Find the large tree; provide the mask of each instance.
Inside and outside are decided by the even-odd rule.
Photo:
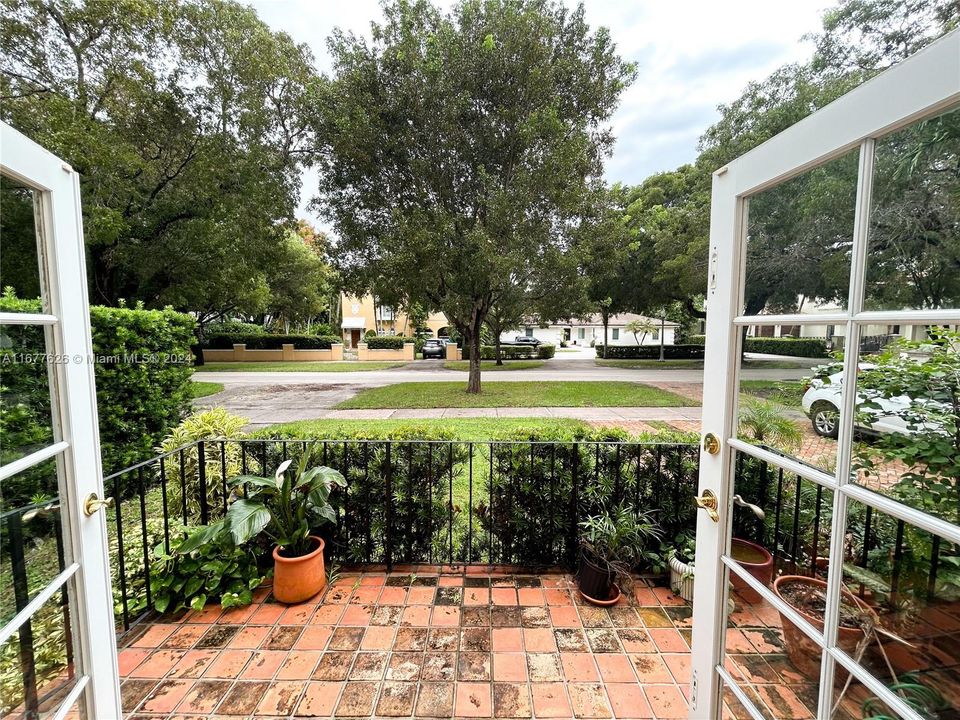
[[[356,290],[379,292],[385,284],[404,285],[412,299],[442,310],[461,334],[470,354],[469,392],[480,392],[480,331],[488,314],[502,297],[566,266],[569,228],[593,178],[598,178],[614,138],[606,124],[635,70],[619,58],[607,30],[587,27],[582,6],[570,10],[553,1],[463,0],[445,14],[426,1],[386,3],[384,23],[372,26],[372,42],[337,31],[329,42],[335,77],[319,109],[320,203],[340,236],[339,263],[346,282]]]
[[[92,299],[110,305],[123,298],[197,311],[201,323],[221,313],[263,311],[270,296],[271,270],[286,253],[286,240],[298,199],[301,165],[310,137],[307,119],[319,81],[308,48],[272,31],[250,9],[226,0],[3,0],[0,28],[2,119],[66,160],[80,173]]]

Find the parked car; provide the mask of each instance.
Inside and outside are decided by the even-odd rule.
[[[530,336],[516,336],[513,344],[524,345],[531,345],[536,347],[542,344],[542,341],[534,337]]]
[[[821,436],[834,438],[838,437],[839,423],[839,414],[843,385],[843,375],[841,371],[828,376],[827,380],[816,378],[811,380],[802,399],[802,408],[811,420],[814,432]],[[879,398],[875,401],[881,409],[861,407],[865,400],[859,393],[856,399],[859,409],[856,426],[858,430],[879,434],[896,433],[910,433],[909,429],[901,414],[916,402],[906,395],[892,398]],[[873,365],[861,364],[858,370],[868,370],[875,369]]]
[[[425,340],[422,351],[423,359],[434,358],[443,359],[446,354],[444,343],[441,340],[432,338]]]

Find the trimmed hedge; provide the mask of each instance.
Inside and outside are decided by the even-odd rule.
[[[280,349],[285,344],[293,344],[296,349],[330,349],[332,344],[342,342],[340,338],[336,336],[282,335],[237,335],[210,335],[204,344],[204,348],[213,349],[232,349],[234,344],[245,344],[248,350],[273,349]]]
[[[402,336],[379,336],[375,337],[370,337],[365,339],[368,349],[373,350],[377,349],[392,350],[402,350],[407,339]],[[413,337],[408,340],[414,342]]]
[[[191,316],[168,309],[154,310],[92,306],[91,310],[92,346],[94,357],[103,470],[106,475],[151,457],[160,441],[189,411],[191,400],[191,351],[195,322]],[[28,448],[36,449],[52,442],[47,363],[23,361],[16,356],[41,356],[46,352],[42,326],[7,326],[3,331],[9,341],[0,350],[4,390],[0,412],[0,432],[4,442],[0,458],[5,465]],[[36,492],[57,496],[56,475],[46,462],[3,483],[3,505],[12,508],[28,501]],[[0,312],[40,312],[40,301],[19,299],[8,293],[0,297]]]
[[[779,338],[759,337],[746,337],[744,350],[748,352],[800,357],[822,358],[829,356],[824,339],[814,338],[797,338],[783,337]],[[703,345],[706,337],[702,335],[690,336],[688,340],[691,344]]]
[[[256,324],[233,320],[211,323],[205,326],[202,330],[202,337],[223,336],[248,336],[255,335],[259,336],[267,334],[267,330],[262,326]]]
[[[607,359],[660,359],[660,345],[620,346],[607,346],[605,355],[603,344],[596,344],[596,358]],[[683,345],[663,345],[664,359],[703,359],[705,349],[703,345],[691,344]]]
[[[554,357],[556,349],[554,345],[544,343],[539,346],[527,345],[509,345],[503,344],[501,348],[501,356],[504,360],[525,359],[549,359]],[[496,360],[495,345],[482,345],[480,349],[480,360]],[[462,359],[470,359],[470,348],[465,346],[462,350]]]

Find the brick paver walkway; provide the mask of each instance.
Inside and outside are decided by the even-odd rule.
[[[439,574],[428,570],[415,573],[368,573],[344,575],[321,598],[289,607],[272,602],[268,589],[261,589],[253,606],[223,612],[217,605],[139,626],[122,638],[119,657],[125,711],[132,720],[151,718],[252,717],[291,718],[309,717],[686,718],[690,659],[691,607],[666,589],[638,584],[631,602],[607,610],[583,604],[569,574],[515,575],[493,573]],[[729,665],[738,677],[763,683],[764,712],[771,717],[809,718],[816,699],[815,684],[794,671],[783,654],[778,615],[747,610],[732,616]],[[747,717],[742,708],[733,713],[733,700],[724,717]],[[771,673],[756,680],[761,664]]]

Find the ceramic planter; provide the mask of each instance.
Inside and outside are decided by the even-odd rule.
[[[693,602],[694,582],[694,567],[693,563],[687,563],[680,561],[674,553],[669,559],[670,575],[670,585],[672,592],[689,602]]]
[[[585,599],[603,602],[610,598],[613,584],[612,574],[606,565],[598,562],[594,557],[585,550],[581,549],[579,566],[577,574],[578,588]]]
[[[286,557],[280,554],[280,548],[274,548],[273,552],[274,566],[273,595],[280,603],[293,604],[305,601],[322,591],[326,584],[326,579],[323,553],[325,544],[323,540],[316,536],[309,536],[315,547],[310,553],[297,557]]]
[[[734,537],[731,542],[731,549],[732,555],[739,565],[762,584],[768,587],[772,581],[774,569],[773,557],[767,549],[755,543]],[[747,585],[747,583],[738,576],[731,572],[729,577],[734,589],[738,592],[745,601],[752,604],[758,603],[761,599],[758,593]]]

